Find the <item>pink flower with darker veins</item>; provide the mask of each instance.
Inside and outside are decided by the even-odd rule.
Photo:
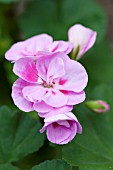
[[[53,41],[53,38],[47,34],[41,34],[36,36],[35,36],[24,41],[23,41],[16,43],[6,52],[5,57],[8,60],[14,62],[21,58],[26,58],[26,57],[30,58],[34,58],[35,59],[40,56],[42,56],[46,54],[52,54],[56,52],[65,52],[63,53],[67,54],[71,51],[73,47],[72,43],[68,41],[66,42],[61,40],[59,41]]]
[[[50,117],[45,118],[44,121],[45,123],[43,127],[40,131],[42,133],[46,130],[47,137],[50,142],[57,144],[67,144],[69,142],[75,137],[76,133],[77,133],[81,134],[82,132],[82,128],[75,115],[71,112],[65,112],[67,113],[57,114]]]
[[[37,58],[37,61],[34,61],[34,60],[30,58],[26,58],[20,59],[14,64],[14,70],[13,68],[14,73],[20,77],[14,84],[12,88],[12,97],[14,101],[15,105],[16,105],[22,110],[26,112],[30,111],[35,110],[42,113],[50,112],[52,109],[67,106],[71,107],[70,106],[81,103],[85,100],[85,94],[84,89],[86,86],[88,81],[88,77],[86,71],[82,65],[76,61],[71,60],[66,54],[59,52],[57,52],[52,55],[48,55],[41,57]],[[43,107],[43,112],[42,110]]]

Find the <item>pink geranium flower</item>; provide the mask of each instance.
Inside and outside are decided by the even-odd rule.
[[[85,95],[84,88],[86,87],[88,79],[87,73],[82,65],[76,61],[71,60],[66,54],[59,52],[52,55],[46,55],[48,56],[39,57],[36,62],[34,60],[30,58],[26,58],[20,59],[14,64],[14,73],[20,77],[14,84],[12,90],[12,96],[15,104],[22,110],[27,112],[33,110],[35,110],[42,113],[41,109],[44,108],[43,112],[48,112],[52,109],[54,108],[58,108],[67,105],[74,105],[83,102],[85,99]]]
[[[47,137],[50,142],[57,144],[67,144],[69,142],[75,137],[76,133],[77,133],[81,134],[82,132],[82,128],[75,115],[70,112],[64,114],[63,113],[61,114],[55,114],[52,116],[45,118],[44,121],[45,123],[43,127],[40,131],[42,133],[46,130]]]
[[[76,24],[70,28],[68,32],[68,38],[71,43],[73,43],[74,47],[73,50],[72,55],[77,55],[75,56],[77,60],[81,58],[94,44],[96,40],[96,35],[98,34],[94,31],[79,24]]]
[[[54,41],[53,43],[53,38],[50,36],[46,34],[42,34],[35,36],[24,41],[23,41],[16,43],[6,52],[5,57],[8,60],[14,62],[21,58],[25,58],[27,57],[36,59],[37,57],[42,56],[45,54],[59,52],[63,52],[67,54],[71,51],[73,47],[72,43],[63,41]]]

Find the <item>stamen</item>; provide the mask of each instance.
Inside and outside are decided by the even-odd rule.
[[[55,84],[54,80],[52,83]]]
[[[37,56],[38,54],[38,52],[34,53],[34,56]]]
[[[54,128],[55,128],[59,125],[55,122],[52,124]]]

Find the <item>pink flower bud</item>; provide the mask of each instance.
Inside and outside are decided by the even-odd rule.
[[[98,34],[94,31],[79,24],[77,24],[73,26],[69,29],[68,34],[68,38],[71,43],[73,43],[74,47],[72,53],[72,58],[78,60],[93,46],[96,40],[96,35]]]
[[[69,113],[54,115],[50,117],[45,118],[44,121],[45,123],[43,127],[40,131],[42,133],[46,130],[48,140],[52,142],[52,143],[59,144],[67,144],[69,142],[75,137],[76,133],[77,133],[81,134],[82,132],[82,128],[76,117],[72,112],[67,112]]]
[[[88,108],[97,113],[102,113],[107,112],[110,108],[109,103],[108,105],[105,101],[99,100],[95,100],[97,101],[89,101],[85,103]]]

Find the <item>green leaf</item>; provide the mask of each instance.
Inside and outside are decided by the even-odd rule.
[[[88,73],[89,79],[88,85],[92,87],[96,86],[101,83],[101,84],[103,83],[107,83],[111,84],[113,81],[113,77],[111,73],[112,73],[113,67],[113,59],[112,54],[109,43],[108,42],[106,39],[102,39],[104,40],[93,48],[95,49],[89,51],[86,55],[86,56],[83,56],[81,63],[82,61],[82,63],[85,67]],[[87,56],[87,58],[85,57]]]
[[[8,108],[4,106],[0,108],[0,163],[4,163],[17,161],[18,160],[28,154],[36,151],[43,145],[44,139],[44,135],[39,133],[39,129],[41,128],[40,122],[34,119],[27,115],[28,114],[13,111]]]
[[[20,169],[10,164],[1,164],[0,166],[0,170],[18,170]]]
[[[0,0],[0,3],[4,3],[5,4],[15,2],[19,1],[17,0]]]
[[[12,41],[10,37],[8,37],[8,36],[3,38],[2,36],[2,39],[0,35],[0,49],[1,49],[0,53],[0,57],[4,55],[4,53],[8,50],[12,43]],[[4,57],[3,56],[3,58],[4,58]]]
[[[83,131],[82,135],[77,135],[71,143],[63,147],[63,158],[69,163],[74,166],[89,165],[109,165],[113,164],[113,87],[111,86],[106,85],[102,85],[97,87],[96,87],[92,93],[92,98],[97,99],[101,99],[105,100],[110,104],[111,108],[109,112],[99,115],[95,114],[88,109],[84,106],[76,106],[74,110],[74,111],[77,116],[83,127]]]
[[[80,0],[48,0],[44,1],[40,0],[31,0],[33,1],[29,2],[20,20],[20,26],[26,38],[27,37],[41,33],[47,33],[53,35],[55,39],[67,39],[67,32],[69,27],[77,23],[80,23],[97,31],[98,33],[98,40],[101,40],[104,35],[105,35],[106,29],[106,17],[104,12],[100,6],[93,0],[86,0],[88,1]]]
[[[4,65],[7,75],[7,79],[11,86],[12,84],[13,86],[13,84],[17,79],[18,78],[13,72],[13,64],[7,61],[6,62],[5,60]]]
[[[44,169],[49,170],[71,170],[73,169],[69,166],[71,165],[68,165],[65,161],[61,160],[53,160],[49,161],[46,161],[32,168],[31,170],[46,170]]]
[[[113,166],[107,166],[103,165],[105,166],[87,166],[83,167],[83,166],[78,169],[80,170],[113,170]]]

